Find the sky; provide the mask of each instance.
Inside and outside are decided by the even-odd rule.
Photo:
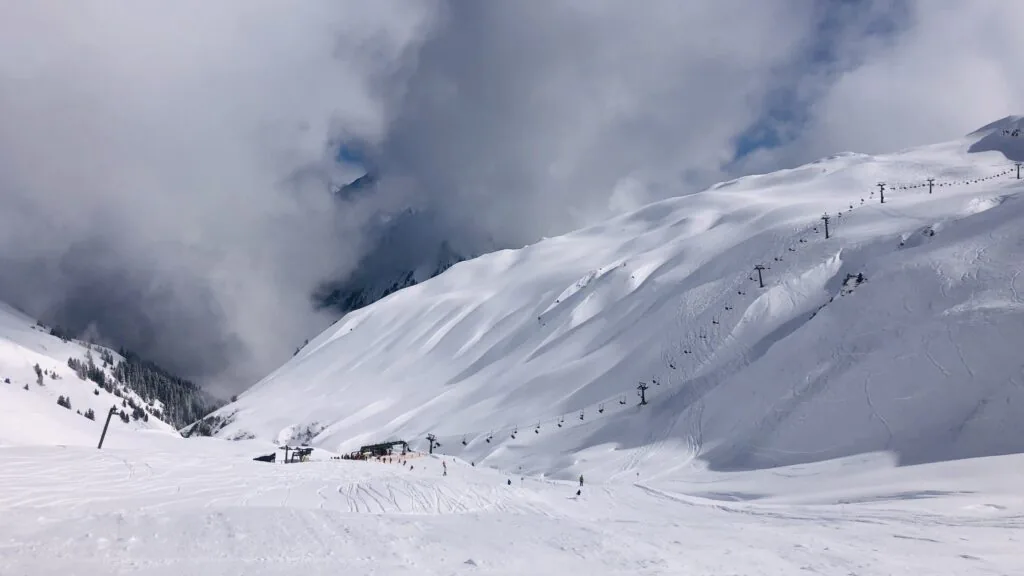
[[[160,2],[156,0],[9,0],[0,23],[0,298],[37,317],[136,351],[223,396],[244,389],[288,359],[296,347],[336,319],[311,305],[310,295],[324,280],[348,276],[374,250],[372,228],[380,217],[414,207],[431,211],[432,238],[485,239],[493,245],[515,247],[574,229],[663,198],[696,192],[721,179],[789,167],[842,151],[877,153],[954,138],[1019,109],[1024,97],[1024,37],[1019,33],[1017,0],[721,0],[714,2],[579,0],[480,3],[467,0],[245,0]],[[359,176],[364,163],[383,175],[374,193],[338,200],[329,191]]]

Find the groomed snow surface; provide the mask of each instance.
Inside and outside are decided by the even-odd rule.
[[[140,574],[174,576],[189,574],[272,575],[368,574],[613,575],[906,574],[910,575],[1021,574],[1021,471],[1024,459],[1015,456],[893,469],[885,457],[876,456],[718,478],[622,483],[586,484],[577,499],[578,484],[507,474],[446,459],[447,477],[438,459],[422,456],[400,463],[320,461],[289,465],[254,462],[248,459],[266,448],[249,441],[234,443],[206,439],[156,442],[99,450],[83,447],[24,447],[3,449],[0,473],[0,573],[6,576]]]
[[[1024,573],[1024,300],[1024,195],[1012,161],[1024,140],[1009,134],[1022,120],[1009,117],[957,141],[881,156],[842,154],[794,169],[722,183],[701,194],[661,202],[586,230],[458,264],[440,276],[353,313],[312,341],[291,361],[218,412],[220,438],[188,439],[146,430],[115,429],[101,452],[83,442],[54,441],[44,427],[18,422],[28,435],[0,429],[0,558],[0,574],[1019,574]],[[367,443],[403,438],[425,452],[427,432],[440,438],[439,456],[416,455],[405,464],[330,460]],[[288,465],[251,461],[285,443],[306,441],[317,448],[315,461]],[[645,382],[647,405],[637,406],[639,382]],[[758,284],[754,265],[763,264],[764,288]]]

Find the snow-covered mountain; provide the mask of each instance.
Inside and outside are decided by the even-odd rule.
[[[45,436],[79,417],[44,396],[52,386],[86,386],[69,374],[38,390],[0,385],[0,417],[0,573],[5,574],[570,574],[1023,574],[1022,388],[1020,272],[1024,247],[1022,185],[1004,155],[1019,119],[1008,119],[989,131],[955,142],[879,157],[845,154],[792,170],[724,183],[697,196],[662,202],[581,232],[460,263],[441,275],[346,316],[284,366],[205,423],[223,438],[190,438],[114,425],[103,450],[31,438],[9,442],[10,429]],[[1,367],[21,381],[35,376],[30,364],[77,354],[8,310]],[[426,450],[425,432],[438,434],[443,455],[415,453],[375,462],[331,458],[363,442],[404,436]],[[279,451],[276,440],[319,445],[311,461],[295,464],[253,462],[253,457]],[[969,149],[996,133],[996,149],[972,154]],[[644,407],[633,394],[640,379],[648,386]],[[755,264],[764,264],[764,289],[755,282]],[[874,185],[886,182],[884,205]],[[828,240],[820,215],[830,213]]]
[[[889,450],[907,464],[1024,451],[1024,361],[1019,352],[1024,336],[1024,282],[1018,279],[1024,260],[1024,187],[1008,157],[1024,142],[1011,134],[1023,121],[1010,116],[960,140],[878,156],[845,153],[793,169],[724,182],[698,194],[660,202],[593,227],[516,250],[505,250],[455,265],[445,273],[350,314],[308,344],[297,356],[218,412],[221,436],[250,435],[279,442],[302,440],[340,452],[387,438],[403,438],[425,447],[424,434],[435,433],[445,452],[473,461],[553,474],[586,473],[596,478],[658,472],[697,463],[723,470],[769,467]],[[637,386],[645,382],[647,405],[638,407]],[[756,265],[763,265],[764,288],[759,287]]]
[[[348,276],[324,282],[313,295],[314,304],[320,308],[330,308],[342,314],[367,306],[394,292],[412,286],[441,274],[452,265],[493,249],[492,243],[473,238],[474,247],[465,242],[457,242],[443,236],[445,227],[436,222],[436,214],[429,210],[408,208],[395,214],[378,214],[365,232],[370,249]],[[335,196],[344,201],[356,200],[375,193],[380,180],[375,173],[369,172],[335,191]]]
[[[315,305],[320,308],[330,308],[342,314],[365,307],[397,291],[417,284],[439,275],[455,264],[469,258],[464,253],[457,251],[446,241],[441,240],[436,243],[420,245],[418,250],[379,244],[369,257],[363,258],[352,274],[343,280],[331,281],[322,285],[314,295]]]
[[[159,399],[143,398],[118,380],[115,374],[115,366],[124,359],[113,350],[75,340],[59,338],[33,319],[0,302],[0,445],[96,445],[109,409],[114,405],[118,409],[109,426],[114,430],[147,431],[177,435],[172,426],[161,420],[164,407]]]

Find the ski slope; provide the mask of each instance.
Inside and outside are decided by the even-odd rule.
[[[384,439],[403,438],[425,449],[427,432],[441,439],[440,451],[475,463],[567,480],[581,473],[602,482],[684,477],[706,471],[753,471],[886,452],[902,465],[1018,453],[1024,448],[1024,375],[1020,344],[1024,338],[1021,268],[1024,263],[1024,188],[1009,157],[1020,157],[1024,140],[1007,134],[1024,123],[1012,116],[955,141],[877,156],[844,153],[793,169],[721,183],[702,193],[660,202],[584,230],[458,264],[440,276],[349,314],[306,346],[298,355],[218,412],[221,438],[252,436],[276,443],[302,442],[342,453]],[[645,382],[647,405],[638,407],[637,385]],[[757,264],[763,265],[764,288],[757,283]],[[831,238],[824,238],[825,212]]]
[[[118,386],[119,397],[89,380],[82,380],[67,364],[72,357],[85,363],[91,354],[96,364],[101,364],[101,353],[108,352],[116,363],[123,359],[117,354],[102,347],[74,340],[64,341],[51,334],[35,320],[0,302],[0,445],[71,445],[96,446],[108,411],[113,405],[131,414],[131,408],[123,405],[129,400],[146,407],[146,401],[124,386]],[[132,433],[178,435],[170,425],[152,416],[147,421],[131,419],[127,424],[116,416],[111,421],[109,434]],[[71,408],[67,409],[57,404],[59,396],[71,398]],[[37,383],[36,364],[45,372],[41,386]],[[162,409],[160,401],[154,399],[149,409],[158,412]],[[113,366],[101,367],[107,377],[113,377]],[[96,420],[89,420],[83,416],[91,408]]]
[[[887,457],[866,457],[752,473],[708,475],[700,480],[585,485],[576,497],[577,484],[506,473],[446,457],[447,477],[438,458],[420,455],[409,459],[410,465],[323,459],[290,465],[253,462],[250,457],[272,447],[269,443],[134,435],[101,450],[83,447],[0,447],[0,574],[176,575],[479,574],[502,575],[771,574],[872,575],[876,574],[987,575],[1022,573],[1024,561],[1020,551],[1024,497],[1019,480],[1024,460],[1018,455],[892,469]]]

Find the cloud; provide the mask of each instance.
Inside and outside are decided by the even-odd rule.
[[[329,321],[310,310],[308,292],[319,278],[351,267],[361,253],[359,227],[373,206],[352,204],[339,211],[326,193],[329,180],[346,177],[333,162],[332,143],[341,137],[378,138],[384,129],[385,113],[379,91],[423,34],[433,9],[423,2],[252,1],[214,2],[190,0],[175,2],[16,2],[6,6],[0,24],[0,217],[0,296],[46,319],[84,327],[92,322],[101,334],[190,377],[227,388],[251,383]]]
[[[1024,37],[1015,25],[1021,5],[1013,0],[939,0],[885,1],[870,1],[871,15],[884,21],[897,23],[896,28],[880,33],[869,24],[878,21],[861,12],[858,20],[846,23],[844,37],[835,43],[833,58],[815,73],[794,79],[807,112],[800,126],[788,126],[790,140],[776,149],[763,150],[749,161],[747,168],[760,171],[807,161],[840,151],[880,153],[957,138],[998,118],[1020,112],[1020,103],[1024,101],[1024,81],[1018,72],[1024,67]]]
[[[652,0],[641,5],[607,0],[576,0],[556,2],[450,2],[432,38],[423,46],[402,98],[392,104],[393,116],[380,152],[387,169],[414,182],[426,203],[446,217],[453,229],[481,228],[503,245],[517,245],[593,222],[623,207],[710,185],[733,155],[736,136],[761,114],[764,95],[773,89],[775,69],[788,63],[808,40],[815,14],[807,2],[727,0],[711,3]],[[644,183],[668,180],[674,185],[660,190]],[[632,196],[628,203],[621,197],[626,187]]]

